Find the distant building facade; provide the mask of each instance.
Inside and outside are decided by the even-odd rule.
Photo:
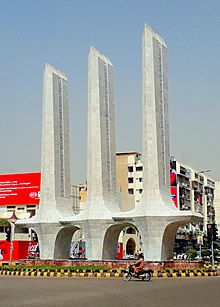
[[[215,214],[215,221],[217,225],[218,229],[218,233],[220,236],[220,182],[216,182],[215,185],[215,196],[214,200]]]
[[[176,160],[172,156],[170,166],[170,192],[174,205],[180,210],[190,210],[198,212],[203,215],[203,223],[194,225],[190,224],[180,228],[176,236],[176,251],[182,251],[186,246],[192,242],[194,248],[196,247],[198,234],[202,234],[206,235],[206,228],[208,223],[215,223],[214,195],[215,193],[215,182],[212,178],[208,176],[206,171],[199,171]],[[116,154],[117,176],[117,183],[121,193],[122,199],[124,199],[126,195],[132,196],[133,207],[140,201],[143,191],[143,171],[142,156],[139,152],[119,152]]]
[[[190,210],[198,212],[203,215],[203,223],[199,224],[190,224],[179,228],[176,237],[175,249],[177,253],[181,252],[191,244],[194,245],[191,247],[197,248],[197,237],[199,234],[203,234],[205,239],[207,224],[217,222],[215,214],[214,202],[215,196],[215,181],[209,176],[207,176],[207,171],[199,171],[178,161],[171,157],[170,170],[170,192],[174,205],[180,210]],[[140,200],[143,192],[143,167],[142,154],[135,151],[131,151],[129,152],[120,152],[116,153],[116,160],[117,184],[119,189],[121,202],[121,208],[124,212],[133,209]],[[134,255],[142,250],[141,241],[141,236],[138,230],[134,227],[128,227],[123,230],[119,237],[119,242],[123,244],[123,257],[129,256],[132,250],[133,250],[132,254]],[[86,184],[80,186],[80,202],[82,207],[86,199],[87,193]],[[219,187],[219,197],[217,196],[219,200],[218,216],[220,216],[220,184]]]

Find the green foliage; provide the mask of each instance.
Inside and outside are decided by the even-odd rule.
[[[202,257],[209,256],[211,255],[211,251],[210,251],[206,249],[204,251],[203,249],[201,253]]]
[[[5,225],[9,225],[9,222],[7,220],[1,219],[0,220],[0,225],[4,225],[5,227]]]
[[[0,268],[0,269],[4,270],[17,271],[21,270],[24,271],[32,270],[33,271],[37,270],[38,271],[44,271],[69,272],[91,272],[95,271],[97,272],[103,270],[101,271],[106,272],[110,269],[108,267],[102,266],[67,266],[69,267],[53,266],[44,265],[38,266],[32,266],[14,265],[2,265]]]
[[[206,249],[207,250],[202,250],[201,255],[203,260],[209,260],[209,258],[211,255],[211,251]]]
[[[194,249],[188,249],[186,252],[188,259],[193,260],[197,257],[197,251]]]

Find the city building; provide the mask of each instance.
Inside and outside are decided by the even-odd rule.
[[[178,161],[171,157],[170,170],[170,192],[174,204],[180,211],[190,210],[201,213],[203,216],[203,223],[197,224],[190,224],[180,227],[177,233],[175,246],[178,253],[191,244],[197,249],[197,236],[202,233],[202,234],[206,235],[207,224],[216,222],[215,221],[214,198],[215,182],[211,177],[207,176],[208,170],[199,171]],[[142,156],[139,152],[119,152],[116,154],[117,176],[117,183],[121,193],[121,197],[132,196],[133,207],[140,201],[143,191],[143,169]]]
[[[217,226],[218,230],[218,234],[220,235],[220,182],[215,182],[215,195],[214,200],[215,216],[215,222]]]
[[[198,235],[203,234],[205,243],[207,224],[211,223],[215,223],[214,195],[216,198],[215,204],[219,204],[217,208],[218,216],[220,216],[220,185],[215,196],[215,182],[208,174],[209,170],[203,170],[199,171],[181,162],[177,161],[171,156],[170,171],[170,192],[174,204],[180,211],[191,210],[203,214],[203,222],[198,224],[190,224],[180,227],[176,235],[175,249],[177,253],[184,251],[190,246],[197,248],[197,239]],[[120,152],[116,153],[116,161],[117,183],[120,193],[121,202],[124,212],[133,209],[141,199],[143,191],[143,167],[142,154],[134,150],[129,152]],[[133,227],[128,227],[121,232],[119,238],[119,242],[123,244],[123,258],[131,254],[131,249],[133,255],[141,250],[141,238],[138,230]],[[80,186],[80,197],[83,205],[86,198],[86,184]],[[220,223],[216,221],[218,225]]]
[[[132,205],[130,205],[130,208],[125,208],[126,210],[133,209],[140,200],[142,195],[143,189],[143,167],[142,156],[140,153],[131,151],[132,152],[120,152],[116,153],[116,159],[117,185],[120,191],[121,197],[129,199],[129,205],[132,201]]]

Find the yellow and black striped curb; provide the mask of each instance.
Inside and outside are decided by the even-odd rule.
[[[10,265],[10,262],[0,262],[0,268],[1,266]],[[19,265],[19,262],[12,262],[11,264],[12,266]]]
[[[65,272],[49,271],[27,270],[11,270],[13,271],[7,270],[0,270],[0,275],[9,276],[16,276],[47,277],[70,277],[99,278],[109,278],[113,277],[115,278],[122,277],[126,273],[124,272],[117,273],[115,272],[89,272],[85,273],[81,272]],[[219,276],[220,274],[220,273],[216,272],[196,272],[174,273],[164,273],[157,272],[153,273],[153,278],[164,278],[193,277],[200,277]]]

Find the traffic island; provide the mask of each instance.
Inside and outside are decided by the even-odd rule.
[[[47,277],[67,277],[72,278],[76,277],[81,278],[118,278],[123,277],[126,271],[125,269],[114,269],[102,268],[98,269],[92,266],[90,269],[83,267],[62,267],[64,268],[56,267],[35,267],[5,266],[0,266],[0,275],[14,276]],[[205,269],[174,269],[158,270],[154,270],[153,277],[156,278],[176,278],[180,277],[184,278],[191,277],[200,277],[219,276],[220,274],[218,270],[214,271],[209,269],[203,268]]]

